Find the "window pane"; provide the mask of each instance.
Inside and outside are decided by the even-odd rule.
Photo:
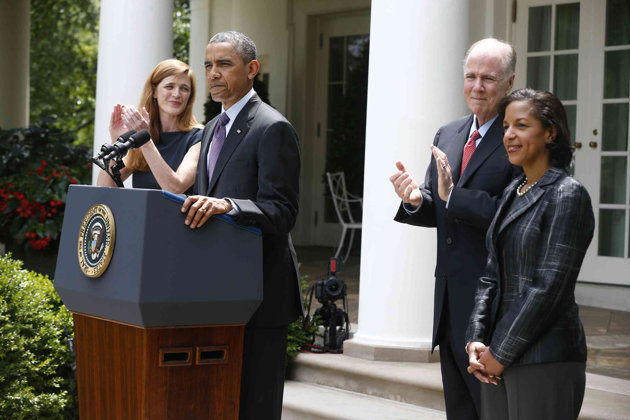
[[[551,18],[551,6],[543,6],[541,7],[530,7],[529,10],[528,33],[528,52],[546,51],[550,51]]]
[[[369,42],[369,38],[365,35],[354,35],[347,37],[347,64],[346,71],[349,73],[355,71],[363,66],[367,66],[367,62]]]
[[[338,131],[343,123],[343,116],[342,109],[344,105],[344,98],[343,89],[344,87],[342,83],[336,83],[328,85],[328,105],[327,128],[329,132],[334,132]]]
[[[619,157],[603,156],[601,159],[600,196],[600,203],[613,204],[625,204],[626,198],[626,173],[627,157]]]
[[[550,57],[529,57],[527,60],[527,86],[533,89],[540,90],[549,90]]]
[[[604,98],[628,98],[630,95],[630,49],[623,51],[609,51],[605,53],[604,93]]]
[[[331,37],[329,43],[330,50],[329,71],[329,82],[336,81],[343,81],[344,67],[344,37]]]
[[[572,143],[573,145],[577,141],[575,136],[576,130],[576,110],[577,106],[575,105],[564,105],[567,115],[567,121],[571,136]]]
[[[623,257],[624,253],[625,210],[618,210],[600,209],[599,214],[599,227],[598,250],[598,254],[602,256]]]
[[[578,48],[579,35],[579,27],[580,7],[579,3],[574,3],[572,4],[558,5],[556,11],[555,44],[555,50],[576,49]]]
[[[623,104],[603,104],[603,111],[602,134],[602,151],[626,151],[628,146],[628,119],[629,103]]]
[[[606,45],[609,46],[630,44],[630,1],[626,0],[608,0],[606,7]]]
[[[572,54],[570,55],[559,55],[555,56],[554,75],[554,92],[557,97],[562,100],[572,100],[577,99],[578,54]]]

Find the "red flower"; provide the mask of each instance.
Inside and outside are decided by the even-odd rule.
[[[42,160],[41,163],[42,166],[46,166],[47,163],[46,160]]]
[[[78,184],[78,181],[71,177],[69,180],[70,183],[73,184]]]

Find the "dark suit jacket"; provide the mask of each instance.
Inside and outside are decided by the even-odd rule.
[[[452,191],[448,209],[438,195],[438,175],[435,160],[432,156],[424,183],[420,188],[423,199],[422,205],[416,213],[409,215],[402,206],[395,217],[396,221],[413,225],[437,228],[437,255],[433,334],[432,348],[439,344],[438,334],[445,296],[448,295],[450,325],[455,346],[461,347],[463,353],[465,344],[464,337],[473,303],[477,281],[485,266],[487,253],[484,242],[486,231],[495,213],[500,195],[514,175],[502,142],[503,136],[502,122],[497,118],[482,140],[469,162],[463,174],[459,177],[464,146],[468,139],[473,119],[472,115],[455,121],[439,129],[432,143],[445,152],[451,165],[455,187]]]
[[[487,244],[489,255],[484,275],[480,279],[466,337],[468,341],[478,341],[490,346],[490,351],[497,361],[506,367],[517,364],[587,360],[585,338],[574,295],[575,284],[584,256],[593,236],[594,220],[589,194],[580,183],[560,169],[551,167],[534,187],[522,197],[515,197],[516,186],[523,180],[518,178],[506,188],[498,211],[488,231]]]
[[[196,194],[232,199],[241,210],[235,219],[239,224],[258,226],[263,232],[263,302],[247,325],[266,326],[277,326],[290,323],[302,313],[301,290],[297,268],[297,260],[289,233],[295,223],[298,210],[298,200],[300,165],[298,138],[294,128],[282,115],[254,95],[236,117],[219,155],[211,181],[207,178],[207,157],[214,130],[218,117],[209,122],[204,130],[194,189]]]

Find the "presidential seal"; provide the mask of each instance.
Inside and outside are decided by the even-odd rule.
[[[81,224],[78,241],[78,257],[80,268],[85,275],[92,278],[96,278],[101,276],[107,268],[113,254],[115,238],[115,225],[113,215],[109,207],[103,204],[96,204],[89,209],[85,215]]]

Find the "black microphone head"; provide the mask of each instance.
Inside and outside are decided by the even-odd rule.
[[[129,138],[129,142],[131,143],[131,148],[137,148],[143,145],[148,142],[151,138],[150,134],[149,133],[146,129],[143,129],[136,133],[131,135]]]
[[[117,140],[119,142],[124,142],[128,140],[132,135],[136,133],[136,131],[134,130],[130,130],[120,135]]]

